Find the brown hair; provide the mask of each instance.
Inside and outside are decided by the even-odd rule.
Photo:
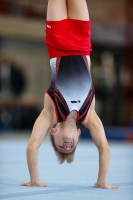
[[[56,154],[58,158],[58,161],[61,165],[65,160],[69,163],[73,162],[74,158],[74,155],[76,147],[74,149],[71,153],[68,153],[66,154],[59,151],[58,150],[55,144],[54,137],[54,135],[50,133],[50,137],[51,143],[53,147],[53,149],[54,149]]]

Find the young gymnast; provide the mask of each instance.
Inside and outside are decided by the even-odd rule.
[[[50,126],[50,136],[52,145],[58,157],[59,162],[62,163],[66,160],[70,164],[73,160],[75,151],[81,131],[76,127],[76,121],[80,121],[83,125],[89,129],[93,140],[99,151],[99,171],[97,180],[93,187],[100,188],[116,188],[118,187],[106,183],[106,178],[109,164],[110,154],[109,146],[105,134],[102,123],[101,122],[95,111],[95,101],[94,90],[91,77],[90,68],[90,57],[91,45],[90,38],[91,36],[89,15],[87,5],[85,0],[48,0],[46,30],[46,35],[45,42],[46,42],[50,59],[50,63],[52,74],[50,87],[46,93],[44,99],[44,107],[41,113],[35,123],[33,129],[27,148],[27,159],[30,176],[30,180],[31,181],[20,185],[25,186],[46,186],[46,183],[40,181],[38,170],[38,150]]]

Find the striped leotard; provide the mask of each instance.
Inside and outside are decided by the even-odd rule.
[[[90,57],[88,56],[76,55],[69,55],[71,56],[66,56],[58,57],[50,59],[50,63],[52,74],[51,80],[51,84],[47,92],[47,93],[53,101],[55,108],[57,120],[57,122],[61,122],[67,119],[67,118],[71,111],[76,110],[77,112],[77,121],[79,121],[83,122],[85,119],[94,96],[94,89],[92,83],[91,75],[90,70]]]

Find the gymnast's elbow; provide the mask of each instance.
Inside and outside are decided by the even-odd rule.
[[[36,143],[32,141],[29,141],[27,146],[26,151],[27,153],[31,153],[31,152],[39,150],[38,149]]]
[[[97,146],[100,153],[101,152],[106,152],[110,153],[110,149],[109,145],[107,141],[105,141],[103,142]]]

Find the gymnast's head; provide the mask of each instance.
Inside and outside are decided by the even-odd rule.
[[[74,158],[74,155],[76,147],[78,143],[79,138],[81,131],[81,130],[77,128],[76,123],[72,124],[74,125],[67,126],[66,127],[65,122],[59,122],[51,128],[50,135],[50,139],[53,147],[58,158],[59,163],[62,164],[65,160],[69,163],[73,162]]]

